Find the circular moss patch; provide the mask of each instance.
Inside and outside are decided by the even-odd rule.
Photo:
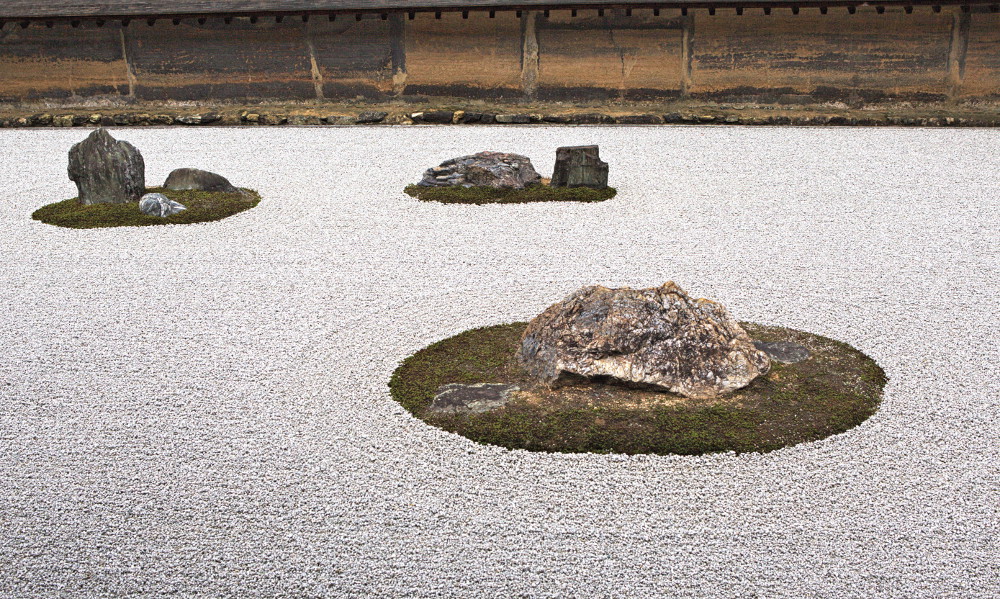
[[[807,347],[810,358],[790,365],[772,360],[771,371],[735,393],[711,400],[696,400],[664,392],[593,382],[551,390],[535,385],[518,364],[516,354],[526,322],[472,329],[430,345],[404,360],[394,373],[389,384],[392,396],[414,415],[428,423],[485,444],[536,451],[561,452],[684,454],[691,455],[725,451],[764,452],[803,442],[821,439],[857,426],[878,410],[886,380],[885,373],[872,359],[845,343],[797,330],[741,322],[753,339],[768,342],[788,341]],[[428,409],[440,386],[453,383],[468,384],[490,383],[513,384],[520,388],[502,408],[474,414],[431,413]]]
[[[144,226],[206,222],[219,220],[254,207],[260,202],[260,195],[254,190],[244,189],[234,193],[187,190],[176,191],[158,187],[146,189],[146,193],[160,193],[184,205],[187,209],[167,217],[150,216],[140,212],[138,202],[123,204],[101,204],[83,205],[75,198],[42,206],[31,215],[33,219],[53,225],[77,229],[129,226]]]
[[[497,188],[485,186],[461,187],[457,186],[441,187],[431,187],[412,184],[403,189],[405,193],[420,200],[447,203],[472,204],[477,205],[492,203],[521,203],[554,201],[595,202],[607,200],[617,195],[616,189],[611,187],[596,189],[581,187],[551,187],[547,184],[535,185],[520,189]]]

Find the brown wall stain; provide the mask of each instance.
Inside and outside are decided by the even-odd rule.
[[[749,8],[743,16],[720,10],[715,17],[698,12],[694,38],[693,93],[715,92],[747,86],[768,89],[788,88],[805,93],[824,87],[842,89],[878,89],[890,94],[909,93],[947,93],[946,78],[952,16],[947,10],[937,15],[928,7],[920,7],[908,16],[901,8],[887,8],[885,14],[878,15],[872,7],[862,7],[852,16],[844,8],[832,7],[828,15],[821,15],[817,9],[802,9],[799,15],[792,15],[790,9],[775,9],[769,17]]]
[[[511,13],[499,13],[492,19],[484,12],[470,12],[467,19],[463,19],[461,13],[442,13],[441,18],[436,20],[433,13],[417,13],[414,20],[406,21],[406,93],[441,87],[459,88],[463,87],[493,89],[517,93],[521,85],[520,54],[521,50],[520,21]]]
[[[65,28],[57,32],[38,23],[25,29],[8,25],[0,34],[0,101],[40,97],[64,97],[72,95],[117,94],[122,87],[128,88],[127,71],[123,59],[118,29],[113,27],[98,28],[94,27],[74,29]]]
[[[629,17],[620,10],[607,10],[602,18],[596,11],[579,11],[577,18],[568,11],[554,11],[539,23],[540,66],[538,83],[541,88],[564,88],[595,87],[622,93],[635,89],[650,89],[679,92],[681,83],[681,32],[679,24],[679,11],[662,11],[660,17],[654,17],[651,10],[637,10]]]
[[[986,13],[977,13],[972,15],[963,81],[960,92],[964,96],[1000,96],[1000,14]]]

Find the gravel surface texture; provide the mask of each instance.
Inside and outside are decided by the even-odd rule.
[[[86,131],[3,130],[0,142],[0,597],[789,597],[995,597],[1000,595],[1000,393],[997,324],[1000,130],[577,127],[507,128],[115,129],[143,152],[151,186],[179,166],[208,169],[263,194],[259,207],[219,222],[168,227],[68,230],[29,220],[34,208],[76,194],[66,175],[66,152]],[[386,382],[399,361],[425,345],[468,328],[530,318],[584,284],[647,287],[673,279],[693,295],[719,299],[740,319],[798,328],[849,342],[878,360],[890,377],[881,411],[861,426],[841,435],[763,455],[647,456],[534,454],[478,445],[415,420],[390,399]],[[420,202],[401,192],[426,169],[448,158],[487,149],[528,154],[545,177],[550,174],[557,146],[599,143],[619,196],[599,204],[448,205]]]

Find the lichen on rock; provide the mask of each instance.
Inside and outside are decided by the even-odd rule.
[[[550,386],[558,386],[580,380],[608,378],[619,382],[653,386],[692,398],[705,399],[717,397],[743,387],[770,368],[769,356],[755,347],[750,337],[721,304],[705,299],[693,299],[672,281],[658,288],[637,289],[594,286],[584,287],[547,309],[530,322],[523,335],[518,357],[521,364],[539,381]]]

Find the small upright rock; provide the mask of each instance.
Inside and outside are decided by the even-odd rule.
[[[77,185],[80,203],[85,205],[104,203],[120,204],[138,201],[145,191],[144,162],[140,152],[128,142],[115,140],[104,128],[98,128],[83,141],[76,144],[69,151],[68,176]]]
[[[603,188],[607,187],[608,175],[608,164],[599,159],[599,145],[586,146],[566,147],[557,148],[556,162],[550,186],[557,187],[580,187]]]
[[[190,168],[181,168],[173,170],[168,176],[163,187],[172,190],[197,190],[201,191],[234,193],[238,191],[225,177],[208,171]]]
[[[623,288],[611,289],[599,286],[585,287],[547,309],[529,323],[523,335],[519,355],[520,363],[536,378],[549,386],[557,386],[581,379],[607,378],[631,384],[650,385],[693,398],[710,399],[743,387],[770,368],[769,356],[755,347],[750,337],[722,305],[705,299],[692,299],[672,281],[658,288],[638,289]]]
[[[166,217],[177,213],[186,209],[186,207],[178,202],[174,201],[159,193],[152,193],[143,195],[139,203],[139,208],[142,213],[153,216]]]

